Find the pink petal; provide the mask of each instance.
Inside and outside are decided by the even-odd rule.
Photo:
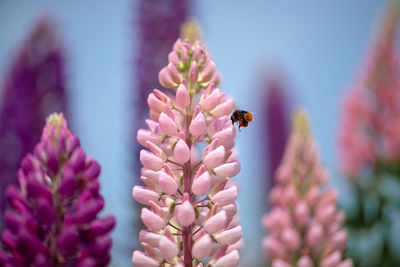
[[[340,252],[338,251],[334,251],[336,252],[333,252],[322,260],[320,264],[321,267],[337,267],[340,262],[341,262],[342,256]]]
[[[132,256],[132,261],[135,267],[158,267],[159,265],[159,263],[155,260],[154,259],[149,257],[142,252],[135,250]]]
[[[179,85],[179,86],[176,93],[176,103],[179,107],[184,108],[188,107],[190,103],[190,96],[187,89],[183,83]]]
[[[177,219],[179,223],[183,226],[188,226],[192,224],[194,222],[195,218],[195,213],[193,207],[189,201],[184,201],[183,204],[182,204],[177,207]]]
[[[140,161],[143,165],[146,168],[154,171],[158,171],[162,168],[163,162],[163,160],[150,152],[146,150],[141,150],[140,153]]]
[[[161,129],[165,134],[170,135],[177,133],[177,124],[169,117],[164,113],[161,113],[159,117],[159,124]]]
[[[238,251],[234,250],[228,254],[218,259],[213,266],[214,267],[236,267],[239,262],[239,255]]]
[[[161,141],[161,137],[158,135],[149,130],[141,129],[139,129],[137,133],[137,141],[143,146],[145,146],[145,142],[148,141],[150,141],[155,144],[159,144]]]
[[[297,264],[297,267],[313,267],[313,265],[312,261],[308,255],[303,255],[299,260]]]
[[[239,173],[241,168],[240,163],[239,161],[234,161],[232,162],[226,163],[215,168],[214,171],[216,174],[218,176],[222,178],[229,177],[233,177]]]
[[[177,191],[178,187],[178,185],[174,178],[173,178],[165,172],[161,171],[159,175],[159,184],[162,191],[169,195],[173,194]]]
[[[168,71],[169,74],[173,82],[177,84],[181,83],[182,79],[181,76],[177,70],[174,64],[170,62],[167,67]]]
[[[141,218],[146,227],[155,232],[157,232],[164,228],[165,224],[164,220],[159,216],[154,213],[148,209],[147,208],[143,208],[141,214]]]
[[[295,250],[299,248],[301,242],[299,234],[293,229],[291,228],[286,228],[282,233],[282,240],[287,247],[292,250]]]
[[[189,131],[192,135],[196,136],[200,136],[204,134],[206,130],[206,121],[203,114],[200,112],[192,121],[189,128]]]
[[[207,220],[204,225],[204,228],[208,233],[213,234],[214,234],[221,231],[225,228],[227,219],[226,212],[223,210],[222,210]]]
[[[192,83],[196,83],[198,79],[199,71],[198,66],[196,62],[197,61],[192,61],[191,66],[189,72],[189,81]]]
[[[152,110],[157,113],[160,113],[165,111],[165,103],[163,103],[159,98],[158,99],[154,93],[150,93],[148,97],[147,102],[151,110]]]
[[[203,71],[202,71],[200,75],[200,79],[202,82],[206,82],[210,80],[216,71],[216,67],[214,62],[211,60],[209,60],[206,66]]]
[[[212,202],[219,205],[219,207],[222,207],[231,204],[236,200],[238,193],[237,188],[236,186],[232,186],[219,192],[212,197],[211,198]]]
[[[209,235],[208,234],[204,234],[200,239],[195,242],[192,249],[192,253],[193,257],[197,259],[197,260],[201,260],[210,255],[212,246],[212,241]]]
[[[134,186],[132,192],[132,194],[135,200],[142,204],[147,205],[149,205],[149,201],[153,201],[156,202],[159,198],[159,194],[153,191],[141,186]]]
[[[314,246],[320,243],[323,237],[324,233],[322,226],[318,223],[316,222],[311,225],[307,233],[306,239],[308,244],[312,246]]]
[[[296,221],[300,226],[304,225],[307,221],[309,217],[309,213],[310,213],[309,209],[305,201],[301,201],[296,205],[295,210],[295,217]]]
[[[159,243],[159,249],[161,254],[164,259],[171,260],[177,256],[179,252],[179,249],[175,242],[172,241],[165,236],[162,236]]]
[[[161,237],[161,235],[151,232],[153,231],[145,230],[141,230],[139,236],[139,241],[142,243],[146,243],[154,247],[157,247],[159,243],[159,241]]]
[[[242,229],[239,225],[224,231],[215,235],[215,239],[216,239],[218,243],[223,244],[233,244],[240,240],[240,239],[242,236]]]
[[[222,164],[225,158],[225,149],[222,145],[210,152],[205,156],[204,161],[203,161],[207,168],[214,168]],[[226,175],[224,178],[227,177]]]
[[[222,116],[231,114],[235,106],[233,99],[229,98],[228,97],[225,101],[217,105],[214,109],[210,111],[210,114],[215,117],[220,117]]]
[[[205,172],[198,177],[194,179],[192,186],[192,191],[195,195],[199,196],[203,195],[209,191],[210,187],[210,183],[211,181],[210,176],[208,172]]]
[[[174,82],[169,72],[168,71],[167,67],[165,67],[159,72],[159,76],[158,76],[160,84],[164,87],[169,88],[175,88],[179,85],[178,84]]]
[[[204,111],[209,111],[215,108],[218,104],[220,100],[221,96],[220,90],[217,88],[218,89],[214,89],[208,96],[205,96],[203,95],[199,103],[202,109],[206,110]]]
[[[176,160],[180,163],[185,163],[190,160],[191,154],[190,150],[186,143],[183,139],[179,139],[174,149],[174,156]]]

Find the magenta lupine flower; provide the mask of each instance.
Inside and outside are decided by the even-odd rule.
[[[22,157],[33,149],[41,133],[41,127],[45,122],[46,116],[53,112],[66,112],[67,97],[65,93],[63,53],[52,23],[47,19],[41,19],[34,27],[32,32],[17,55],[8,72],[3,86],[0,107],[0,223],[0,230],[3,226],[3,212],[6,206],[4,192],[8,184],[16,184],[16,174]]]
[[[3,247],[0,251],[0,262],[2,266],[106,266],[110,260],[110,250],[112,243],[109,233],[115,225],[115,220],[113,216],[99,218],[98,213],[103,209],[104,201],[99,192],[100,185],[98,178],[100,171],[100,165],[84,152],[80,145],[79,141],[68,128],[67,123],[62,114],[53,114],[47,119],[47,123],[43,130],[41,140],[36,146],[33,154],[26,155],[21,162],[21,166],[18,172],[18,185],[8,185],[5,195],[11,208],[5,212],[5,223],[6,227],[1,236]]]
[[[273,207],[268,214],[264,216],[262,222],[268,234],[263,240],[263,249],[274,267],[311,267],[315,266],[328,267],[348,267],[353,265],[351,260],[343,260],[343,253],[347,244],[347,232],[340,228],[345,218],[344,213],[336,209],[337,194],[334,190],[325,186],[330,177],[321,164],[316,145],[311,135],[306,116],[304,112],[299,112],[294,115],[292,131],[282,162],[276,173],[277,184],[271,191],[270,196]]]
[[[275,185],[274,174],[281,161],[289,135],[289,127],[290,123],[289,114],[289,101],[286,95],[286,91],[284,91],[283,82],[279,77],[275,75],[268,80],[265,87],[266,93],[266,98],[265,107],[263,111],[263,118],[266,118],[264,125],[263,133],[265,133],[265,151],[267,151],[268,163],[268,192]]]
[[[341,159],[342,168],[347,177],[353,179],[367,168],[373,166],[379,161],[389,161],[400,162],[400,80],[399,73],[398,58],[396,49],[397,27],[399,8],[397,3],[397,6],[391,6],[390,13],[386,19],[384,27],[372,49],[368,59],[366,69],[362,73],[362,77],[358,80],[344,103],[343,124],[342,122],[341,140],[342,146],[340,155]]]
[[[193,46],[178,39],[168,57],[170,63],[159,72],[159,81],[164,87],[176,89],[175,95],[167,95],[156,89],[148,97],[147,102],[150,108],[150,119],[146,121],[149,129],[140,129],[137,134],[137,141],[145,147],[140,153],[140,160],[143,166],[141,179],[147,187],[135,186],[133,190],[133,196],[138,202],[147,206],[141,210],[141,218],[147,229],[140,232],[140,241],[146,252],[134,251],[132,259],[135,266],[183,266],[236,266],[239,260],[239,252],[241,245],[242,228],[238,225],[236,200],[239,188],[230,184],[230,179],[240,172],[240,164],[232,150],[236,131],[229,119],[234,107],[234,101],[218,89],[219,77],[214,63],[199,42],[195,42]]]

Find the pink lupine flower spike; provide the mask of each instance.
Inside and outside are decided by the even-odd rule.
[[[135,251],[132,258],[134,265],[139,267],[144,266],[236,266],[238,262],[242,231],[237,222],[235,199],[238,193],[237,187],[228,183],[240,170],[240,165],[232,151],[236,132],[228,118],[234,107],[234,101],[223,94],[217,87],[220,79],[213,62],[201,44],[196,41],[193,45],[178,39],[168,57],[170,63],[160,71],[159,80],[164,87],[176,90],[173,96],[156,89],[148,96],[148,104],[150,108],[150,119],[145,121],[149,129],[140,129],[137,134],[137,141],[145,147],[140,154],[140,160],[143,166],[141,176],[146,187],[134,186],[132,195],[138,202],[147,206],[142,209],[141,218],[147,229],[140,232],[140,240],[145,252]]]
[[[270,199],[273,207],[268,214],[264,216],[262,222],[268,234],[263,240],[263,249],[266,255],[271,262],[273,267],[288,267],[292,266],[305,267],[319,266],[326,267],[349,267],[353,266],[352,260],[343,260],[343,254],[347,244],[347,232],[341,229],[344,218],[344,212],[336,210],[337,193],[332,189],[328,188],[322,189],[329,179],[329,175],[323,167],[320,161],[316,146],[312,138],[305,113],[300,111],[294,115],[292,132],[281,163],[276,173],[277,182],[270,194]]]

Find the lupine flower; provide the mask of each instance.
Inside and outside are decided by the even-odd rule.
[[[282,158],[289,134],[289,126],[290,122],[289,115],[289,102],[284,90],[283,81],[276,75],[270,78],[266,84],[266,99],[263,117],[266,118],[264,125],[263,133],[265,133],[265,150],[267,151],[268,163],[268,192],[274,185],[274,174],[280,163]]]
[[[41,133],[41,125],[45,123],[46,116],[53,112],[66,112],[67,99],[65,94],[63,53],[59,41],[54,32],[54,25],[47,19],[41,19],[34,27],[32,32],[17,55],[8,72],[3,86],[0,107],[0,219],[0,229],[3,229],[3,212],[6,206],[4,191],[8,184],[16,184],[16,174],[22,157],[33,149]]]
[[[67,123],[62,114],[53,114],[47,119],[47,123],[42,132],[41,140],[36,146],[33,154],[26,155],[21,162],[21,166],[18,172],[18,186],[12,185],[8,186],[5,194],[11,209],[7,210],[4,217],[6,227],[1,236],[3,248],[0,252],[0,262],[2,266],[106,266],[110,259],[109,253],[112,242],[109,233],[116,223],[114,217],[99,218],[98,213],[103,209],[104,201],[99,192],[100,186],[98,178],[100,171],[100,165],[84,152],[80,145],[79,141],[68,128]]]
[[[282,162],[276,173],[277,184],[271,191],[270,196],[273,207],[268,214],[264,216],[262,222],[268,234],[263,240],[263,249],[274,267],[288,267],[292,266],[305,267],[319,266],[324,267],[347,267],[352,266],[351,260],[343,260],[343,253],[347,244],[347,232],[340,228],[345,218],[344,213],[336,209],[337,194],[333,189],[324,187],[329,179],[329,175],[321,164],[316,145],[311,135],[306,116],[304,112],[299,112],[294,115],[292,131]]]
[[[354,192],[353,203],[344,203],[347,210],[347,224],[349,231],[349,254],[357,265],[364,266],[400,266],[400,248],[398,244],[400,233],[399,223],[400,215],[400,83],[398,60],[396,45],[400,3],[394,0],[386,15],[383,26],[380,30],[368,55],[368,61],[347,98],[344,106],[343,121],[341,132],[341,163],[343,172],[350,183],[350,189]],[[366,243],[371,244],[365,247]]]
[[[400,85],[398,59],[396,48],[396,36],[399,6],[392,6],[392,7],[379,37],[371,51],[366,68],[362,73],[362,77],[357,81],[354,87],[344,103],[343,124],[341,133],[342,151],[341,149],[342,168],[348,178],[356,177],[365,167],[372,166],[380,160],[391,161],[400,161]]]
[[[135,54],[135,66],[134,70],[136,78],[134,86],[135,104],[131,107],[134,108],[134,116],[132,132],[136,133],[138,129],[145,127],[144,122],[149,111],[147,104],[147,97],[152,90],[160,87],[157,77],[159,71],[167,62],[167,57],[171,47],[179,35],[181,26],[189,17],[192,0],[139,0],[135,7],[135,11],[137,18],[135,22],[135,37],[138,42],[137,51]],[[135,184],[140,183],[140,168],[139,155],[141,148],[133,138],[132,143],[134,154],[132,165],[133,165],[133,179]],[[137,230],[143,227],[139,219],[133,222],[135,241],[139,234]],[[135,210],[140,211],[140,205],[135,205]],[[133,248],[137,248],[141,245],[135,242]]]
[[[147,186],[133,186],[133,196],[138,202],[147,206],[141,210],[141,218],[147,229],[140,232],[140,240],[145,252],[134,251],[132,259],[135,266],[158,266],[163,263],[167,266],[236,266],[239,260],[239,252],[241,245],[242,228],[238,224],[235,200],[238,194],[238,188],[230,183],[230,179],[240,172],[240,164],[232,150],[236,131],[229,119],[234,107],[234,101],[218,89],[219,77],[214,63],[199,42],[195,42],[193,46],[178,39],[168,57],[170,63],[159,72],[159,80],[162,86],[176,90],[175,95],[168,95],[156,89],[148,97],[147,102],[150,108],[150,119],[146,120],[149,129],[140,129],[137,134],[137,141],[145,147],[140,153],[140,160],[143,166],[141,179]]]

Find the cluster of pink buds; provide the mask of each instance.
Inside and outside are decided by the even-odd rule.
[[[133,197],[140,203],[146,205],[141,212],[141,218],[147,229],[140,232],[140,240],[145,252],[134,251],[132,260],[136,267],[167,266],[205,266],[226,267],[238,265],[241,243],[242,230],[238,223],[236,200],[239,189],[228,181],[240,172],[240,162],[236,160],[237,154],[232,152],[236,131],[228,118],[234,107],[234,101],[223,94],[216,86],[220,80],[215,65],[198,41],[193,46],[178,39],[169,55],[169,63],[159,74],[160,83],[167,88],[176,88],[176,95],[169,96],[156,89],[147,97],[150,110],[150,120],[146,120],[149,129],[140,129],[137,134],[137,141],[145,147],[140,153],[140,160],[143,165],[141,178],[147,187],[133,186]]]
[[[349,267],[353,265],[351,260],[343,260],[343,253],[347,245],[347,231],[340,229],[345,217],[343,212],[336,210],[337,192],[327,187],[324,191],[322,187],[329,179],[329,175],[324,169],[320,161],[317,149],[308,126],[307,118],[304,112],[299,112],[294,115],[292,132],[281,164],[276,173],[277,184],[271,191],[270,197],[273,207],[269,213],[262,218],[263,225],[268,232],[268,236],[263,239],[263,249],[274,267],[311,267],[315,266],[328,267]]]
[[[399,14],[399,5],[394,5],[387,17],[383,28],[379,33],[379,37],[372,48],[368,58],[366,69],[362,71],[362,77],[356,81],[356,84],[346,99],[343,110],[343,124],[341,135],[342,148],[341,150],[342,168],[347,177],[354,180],[355,177],[361,174],[366,168],[375,167],[378,161],[383,161],[396,162],[400,160],[400,87],[398,56],[396,51],[397,29],[397,25]]]

